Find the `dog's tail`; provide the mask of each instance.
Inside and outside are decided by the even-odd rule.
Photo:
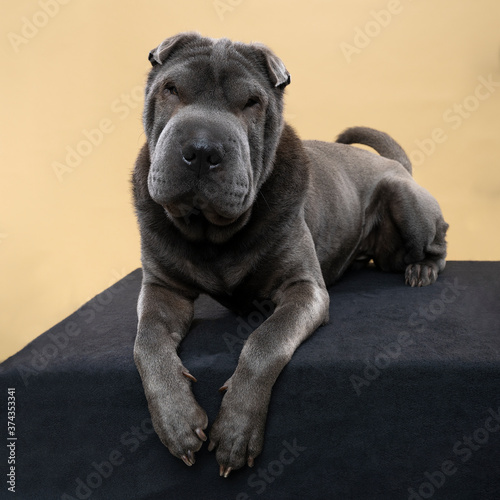
[[[400,162],[412,175],[412,168],[410,160],[401,146],[391,137],[386,133],[367,127],[351,127],[342,132],[335,142],[345,144],[363,144],[373,148],[382,156]]]

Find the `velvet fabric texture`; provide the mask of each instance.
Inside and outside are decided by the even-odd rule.
[[[138,269],[99,295],[0,365],[2,409],[6,410],[8,388],[15,388],[15,440],[7,441],[7,415],[2,411],[4,446],[2,470],[9,472],[8,459],[14,458],[16,494],[22,499],[255,499],[438,499],[491,500],[500,498],[500,262],[450,262],[435,284],[421,289],[405,286],[403,275],[383,273],[373,268],[349,272],[331,289],[330,323],[316,331],[297,351],[275,384],[269,410],[264,450],[253,467],[235,471],[226,479],[219,477],[215,456],[203,446],[191,468],[168,453],[153,431],[141,382],[133,361],[133,346],[137,325],[136,306],[142,274]],[[195,320],[180,349],[180,358],[199,382],[193,384],[193,392],[213,423],[223,396],[217,390],[234,371],[244,339],[270,312],[268,304],[258,304],[250,316],[238,317],[204,295],[197,300]],[[7,498],[9,484],[4,471],[0,497]]]

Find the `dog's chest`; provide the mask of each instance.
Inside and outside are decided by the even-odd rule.
[[[247,273],[246,267],[241,262],[237,263],[233,263],[225,259],[223,259],[207,262],[194,262],[185,258],[183,272],[193,284],[203,292],[212,295],[231,295],[233,291],[245,277]]]

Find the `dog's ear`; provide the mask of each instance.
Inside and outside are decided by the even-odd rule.
[[[158,64],[162,65],[172,53],[175,49],[179,48],[189,42],[201,37],[202,36],[195,32],[184,32],[168,38],[162,41],[159,46],[149,52],[148,58],[153,67]]]
[[[290,84],[291,78],[282,60],[278,57],[266,46],[260,43],[253,43],[250,45],[255,48],[264,56],[269,75],[274,86],[277,87],[283,88]]]

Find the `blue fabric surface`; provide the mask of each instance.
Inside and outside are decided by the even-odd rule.
[[[137,269],[0,365],[3,415],[9,387],[15,388],[15,488],[18,498],[27,499],[263,499],[438,499],[491,500],[500,498],[500,262],[450,262],[436,284],[420,289],[407,288],[401,275],[386,274],[372,268],[349,272],[331,289],[330,323],[317,331],[297,351],[274,388],[267,422],[265,448],[253,467],[233,472],[228,479],[220,478],[214,454],[202,448],[193,467],[188,468],[165,449],[154,433],[132,353],[136,329],[136,304],[142,272]],[[179,356],[198,381],[192,390],[213,423],[221,400],[218,390],[235,368],[243,340],[264,318],[267,310],[258,310],[242,319],[205,296],[196,303],[196,317],[191,331],[182,344]],[[3,473],[7,474],[10,449],[4,446]],[[8,488],[4,475],[0,498],[11,498]],[[3,418],[4,444],[7,436],[7,418]]]

